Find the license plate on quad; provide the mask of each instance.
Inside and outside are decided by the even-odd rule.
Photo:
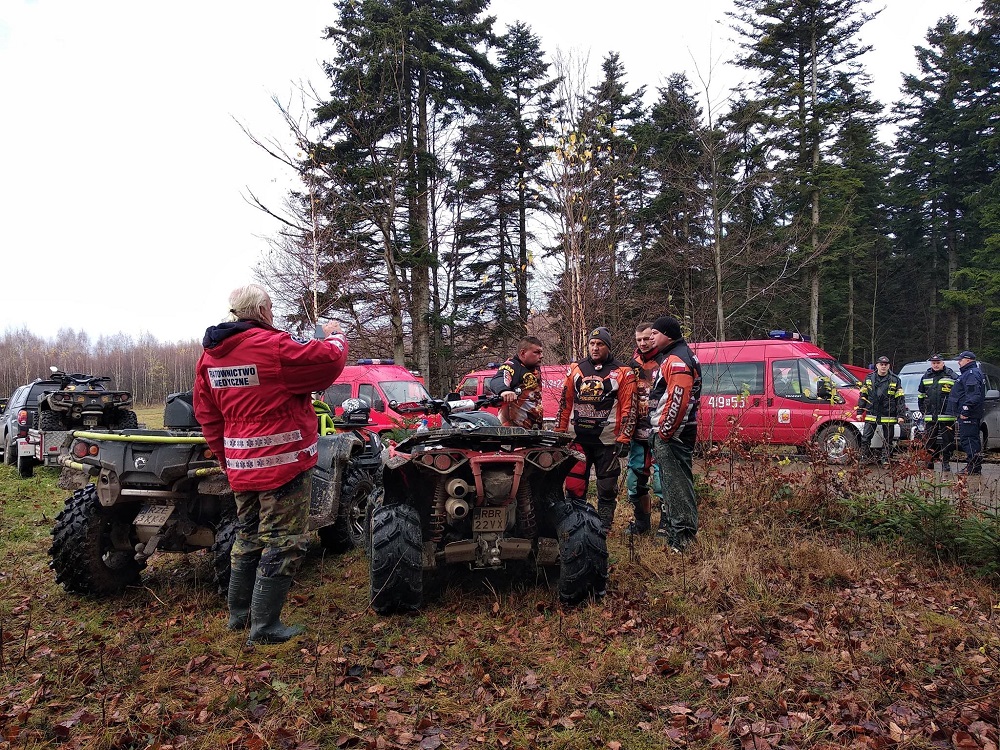
[[[489,507],[475,508],[473,515],[473,533],[497,533],[506,531],[513,506],[506,506],[504,507]]]
[[[163,525],[169,518],[174,510],[174,506],[166,505],[155,505],[143,508],[133,521],[134,525],[139,526],[149,526],[158,527]]]

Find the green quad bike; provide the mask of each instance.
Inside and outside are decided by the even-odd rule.
[[[190,552],[205,548],[210,553],[216,585],[222,594],[228,589],[231,550],[237,531],[236,505],[231,489],[194,416],[191,392],[171,394],[166,401],[163,430],[134,429],[109,432],[74,431],[68,436],[63,465],[86,473],[93,481],[74,491],[55,520],[49,556],[56,580],[68,592],[101,597],[117,595],[129,586],[137,585],[147,560],[156,552]],[[310,529],[316,530],[323,547],[338,554],[363,544],[367,504],[380,490],[381,445],[376,434],[368,431],[368,406],[362,401],[345,411],[344,421],[335,424],[326,405],[315,401],[318,423],[318,463],[313,471]]]

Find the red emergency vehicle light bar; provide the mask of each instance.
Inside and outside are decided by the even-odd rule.
[[[769,332],[769,338],[772,339],[784,340],[801,341],[809,342],[812,339],[808,336],[795,332],[783,330],[773,330]]]
[[[374,359],[366,358],[357,360],[357,365],[395,365],[394,359]]]

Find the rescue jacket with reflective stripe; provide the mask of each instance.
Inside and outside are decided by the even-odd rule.
[[[958,377],[955,372],[946,366],[939,371],[935,371],[931,366],[924,374],[918,387],[918,407],[924,414],[924,422],[943,421],[955,421],[956,417],[945,413],[945,409],[948,397]]]
[[[344,368],[348,349],[346,339],[338,335],[322,340],[301,341],[264,324],[248,321],[238,321],[209,328],[205,333],[205,350],[197,362],[193,394],[195,413],[209,446],[219,459],[233,491],[262,491],[279,487],[316,465],[318,429],[311,393],[328,388]]]
[[[894,373],[890,371],[884,376],[879,376],[877,372],[871,373],[867,376],[860,390],[857,411],[865,411],[864,422],[887,423],[895,423],[899,417],[905,417],[908,412],[906,407],[904,394],[900,378]]]

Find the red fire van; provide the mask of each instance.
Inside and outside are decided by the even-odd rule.
[[[399,427],[413,426],[413,417],[402,415],[392,409],[391,402],[402,403],[418,401],[430,397],[423,384],[412,372],[388,359],[359,359],[356,364],[346,366],[336,382],[326,389],[322,399],[333,408],[336,415],[341,412],[340,406],[347,398],[363,398],[371,405],[371,429],[380,433]],[[428,427],[440,427],[440,415],[427,415]]]
[[[804,446],[814,442],[831,462],[843,462],[849,451],[859,448],[863,423],[858,421],[855,412],[859,397],[860,382],[854,374],[830,355],[796,332],[772,331],[769,339],[689,344],[702,364],[703,377],[698,436],[702,443],[725,442],[737,429],[741,439],[751,443]],[[881,440],[877,430],[872,447],[880,447]]]

